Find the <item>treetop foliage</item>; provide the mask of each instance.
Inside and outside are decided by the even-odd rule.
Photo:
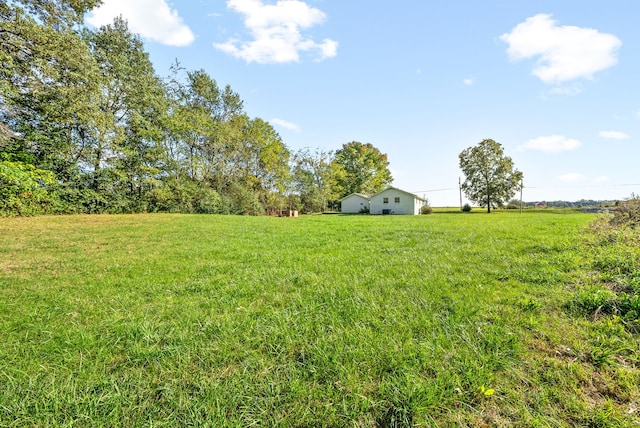
[[[339,199],[353,193],[374,194],[384,189],[392,183],[393,179],[389,167],[389,162],[386,154],[381,153],[376,147],[369,143],[362,143],[357,141],[344,144],[336,153],[334,161],[334,165],[336,172],[336,186],[338,191]]]
[[[102,3],[102,0],[15,0],[11,2],[18,11],[20,6],[30,15],[36,18],[44,25],[58,29],[65,28],[81,23],[83,18],[84,14]]]
[[[0,3],[0,154],[3,194],[11,205],[0,206],[0,215],[76,212],[147,212],[152,211],[260,214],[290,208],[306,211],[321,211],[351,188],[372,192],[391,181],[387,158],[370,144],[348,143],[337,153],[306,149],[292,154],[270,123],[258,118],[251,118],[245,113],[242,98],[228,85],[221,87],[205,70],[184,70],[177,61],[168,77],[162,78],[157,75],[139,36],[131,32],[126,21],[119,18],[109,25],[94,30],[83,26],[83,14],[99,4],[99,0],[18,0]]]
[[[485,139],[476,145],[463,150],[459,155],[459,165],[466,178],[462,184],[462,189],[469,199],[490,211],[492,207],[499,207],[511,198],[520,187],[523,176],[522,172],[515,169],[512,159],[504,155],[504,151],[502,145],[490,139]]]

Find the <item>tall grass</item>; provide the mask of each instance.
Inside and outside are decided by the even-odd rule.
[[[586,356],[593,348],[593,331],[585,328],[589,321],[564,310],[586,265],[579,235],[591,217],[579,214],[440,214],[416,217],[374,216],[307,216],[296,219],[175,215],[82,216],[0,219],[0,426],[359,426],[538,425],[631,424],[638,419],[632,409],[639,401],[637,366],[597,365]],[[634,338],[624,336],[625,346]]]

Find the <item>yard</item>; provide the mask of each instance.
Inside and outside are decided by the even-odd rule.
[[[583,242],[584,229],[596,216],[571,212],[500,212],[492,214],[439,213],[428,216],[307,216],[287,218],[185,215],[68,216],[0,219],[0,426],[532,426],[636,426],[640,421],[639,335],[628,331],[613,317],[595,319],[570,309],[578,288],[593,277],[591,260]]]

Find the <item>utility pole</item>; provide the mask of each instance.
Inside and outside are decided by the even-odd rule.
[[[462,202],[462,197],[461,180],[459,176],[459,195],[460,209],[462,210],[463,207]]]
[[[521,179],[521,186],[520,203],[520,214],[522,214],[523,204],[523,179]]]

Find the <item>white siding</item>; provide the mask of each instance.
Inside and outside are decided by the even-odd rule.
[[[420,213],[420,208],[423,203],[419,197],[392,187],[372,196],[370,200],[370,214],[387,214],[410,215],[416,215]]]
[[[341,200],[341,213],[359,213],[365,208],[369,208],[369,200],[363,195],[357,194],[353,194],[346,197]]]

